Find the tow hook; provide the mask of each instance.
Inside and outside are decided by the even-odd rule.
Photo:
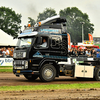
[[[16,77],[20,77],[20,75],[16,75]]]

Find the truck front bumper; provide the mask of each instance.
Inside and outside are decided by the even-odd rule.
[[[39,71],[26,70],[13,70],[13,73],[16,75],[21,75],[28,74],[32,74],[39,75]]]
[[[33,69],[32,68],[32,64],[28,61],[30,60],[14,60],[13,63],[13,72],[15,75],[19,75],[32,74],[39,74],[39,71],[37,71]]]

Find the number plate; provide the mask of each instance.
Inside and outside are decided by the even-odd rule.
[[[20,70],[17,70],[17,73],[20,73]]]

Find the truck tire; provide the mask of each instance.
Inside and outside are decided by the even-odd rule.
[[[94,78],[96,81],[100,81],[100,67],[99,67],[97,68],[96,69],[94,74]]]
[[[43,65],[40,71],[40,77],[41,81],[48,82],[53,81],[55,78],[56,74],[56,70],[54,66],[50,64],[47,64]]]
[[[25,74],[24,77],[30,81],[33,81],[37,79],[39,77],[37,75],[27,74]]]

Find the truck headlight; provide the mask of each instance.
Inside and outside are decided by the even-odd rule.
[[[26,57],[26,52],[23,52],[23,57]]]
[[[16,62],[14,60],[13,65],[13,69],[16,69]]]
[[[14,53],[13,57],[16,58],[16,53]]]
[[[28,61],[25,61],[25,69],[29,68],[28,67]]]

